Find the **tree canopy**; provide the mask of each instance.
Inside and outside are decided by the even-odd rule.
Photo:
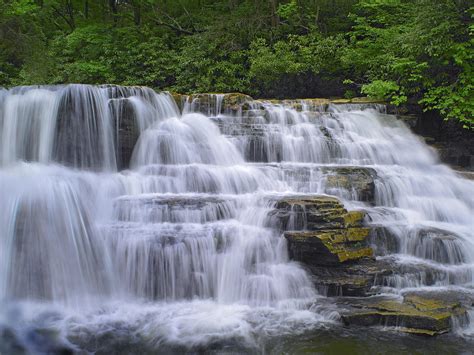
[[[473,72],[474,10],[470,0],[154,0],[4,0],[0,5],[0,86],[70,83],[141,85],[184,93],[238,91],[261,97],[287,97],[354,96],[362,94],[388,100],[397,105],[415,101],[427,110],[438,110],[445,118],[459,120],[467,128],[474,128]]]

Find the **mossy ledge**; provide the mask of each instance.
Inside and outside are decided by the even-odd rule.
[[[348,262],[353,262],[365,258],[373,257],[373,252],[366,242],[370,232],[369,228],[363,227],[364,211],[347,211],[339,200],[335,197],[323,195],[315,196],[293,196],[280,199],[275,203],[275,210],[270,213],[271,218],[275,219],[288,242],[289,253],[292,259],[311,266],[330,265],[337,265]]]
[[[196,111],[206,113],[216,111],[217,97],[221,97],[221,111],[228,113],[237,112],[240,110],[247,110],[253,108],[261,108],[265,102],[275,104],[281,104],[292,108],[300,112],[305,107],[319,107],[325,110],[331,104],[335,105],[350,104],[385,104],[387,102],[367,97],[358,97],[350,99],[344,99],[338,98],[334,99],[324,98],[308,98],[287,100],[273,99],[255,99],[246,94],[236,92],[226,93],[202,93],[184,94],[173,92],[168,92],[174,99],[179,108],[182,110],[185,104],[194,102]]]
[[[454,318],[461,319],[466,317],[466,309],[457,301],[443,299],[434,297],[415,294],[408,294],[402,300],[386,298],[370,299],[365,301],[357,299],[345,303],[350,305],[349,309],[342,313],[341,317],[345,325],[394,327],[397,331],[419,335],[433,336],[445,333],[452,330]]]

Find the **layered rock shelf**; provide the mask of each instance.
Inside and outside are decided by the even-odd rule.
[[[380,295],[381,288],[392,277],[399,275],[419,274],[420,270],[412,270],[408,267],[402,267],[389,258],[375,260],[374,255],[383,246],[396,251],[398,246],[386,229],[376,226],[369,226],[364,223],[365,214],[361,211],[348,211],[336,197],[322,195],[318,196],[304,195],[279,199],[270,215],[276,222],[287,241],[290,258],[301,263],[309,272],[316,287],[321,294],[331,297],[341,309],[340,316],[346,326],[378,326],[389,327],[402,332],[418,335],[433,336],[451,331],[454,324],[462,323],[467,315],[466,307],[460,303],[456,295],[448,297],[438,294],[413,293],[405,295],[402,299]],[[420,238],[431,237],[435,244],[443,231],[429,230],[420,232]],[[428,277],[432,271],[428,267],[424,272]],[[339,178],[345,179],[345,175],[333,175]]]
[[[466,315],[466,309],[457,301],[444,299],[430,295],[426,296],[414,294],[407,294],[402,300],[383,297],[372,299],[360,300],[345,302],[345,304],[350,310],[341,312],[343,321],[346,325],[394,327],[400,331],[413,334],[430,336],[442,334],[451,330],[454,321],[462,322]]]

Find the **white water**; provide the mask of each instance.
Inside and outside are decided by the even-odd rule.
[[[385,291],[399,293],[415,287],[460,287],[469,293],[473,286],[474,254],[474,185],[438,163],[435,154],[394,117],[382,113],[382,106],[330,106],[328,112],[303,102],[303,113],[285,106],[264,103],[246,116],[222,114],[222,95],[215,95],[216,104],[205,109],[209,116],[193,112],[204,110],[196,103],[186,103],[183,116],[170,96],[144,88],[94,87],[74,85],[64,87],[16,88],[0,93],[0,200],[0,297],[4,310],[0,322],[14,329],[20,341],[32,351],[42,350],[25,335],[25,325],[58,329],[63,341],[84,344],[102,336],[124,334],[155,346],[203,346],[233,340],[250,347],[259,345],[259,337],[298,333],[339,320],[333,308],[322,306],[306,272],[288,259],[285,241],[267,219],[275,196],[306,193],[331,193],[343,199],[347,208],[363,208],[369,212],[369,222],[384,227],[399,245],[388,257],[397,264],[419,271],[398,274],[379,280]],[[326,187],[328,167],[359,166],[376,169],[375,206],[359,201],[357,191]],[[127,154],[131,155],[130,170],[117,171],[118,167],[128,166]],[[123,130],[137,134],[124,137]],[[126,148],[134,144],[133,155]]]

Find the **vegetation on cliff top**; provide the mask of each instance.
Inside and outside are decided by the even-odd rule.
[[[467,0],[177,0],[6,0],[0,3],[0,86],[48,83],[111,83],[127,85],[143,85],[186,93],[201,92],[244,92],[257,97],[295,98],[299,97],[343,96],[350,98],[360,94],[390,100],[393,104],[420,103],[426,109],[437,109],[445,118],[459,120],[468,128],[474,128],[473,76],[474,42],[473,8]]]

